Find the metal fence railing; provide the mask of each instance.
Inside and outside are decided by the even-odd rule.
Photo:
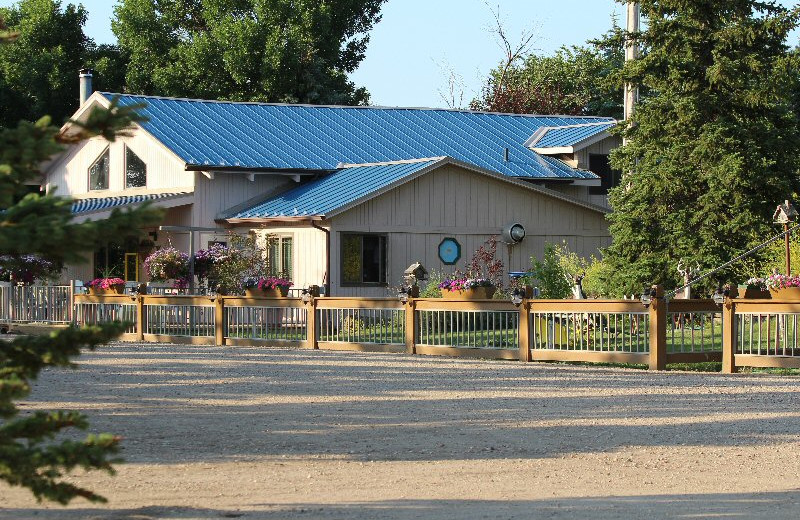
[[[519,349],[518,339],[519,312],[515,310],[501,311],[490,310],[484,311],[477,310],[469,311],[443,310],[417,310],[417,327],[415,344],[434,347],[442,346],[460,348]]]
[[[67,285],[63,286],[20,286],[8,284],[3,284],[0,288],[0,303],[3,307],[0,311],[0,320],[11,322],[39,322],[63,324],[71,322],[73,308],[71,287]]]
[[[364,299],[359,302],[355,299],[337,298],[324,298],[319,300],[320,305],[316,312],[317,338],[319,342],[379,345],[403,345],[405,341],[405,310],[398,300],[374,299]]]
[[[135,334],[137,329],[137,306],[135,302],[128,301],[123,303],[110,303],[76,302],[74,309],[74,320],[75,324],[80,326],[89,325],[96,325],[116,321],[128,322],[130,324],[125,332],[129,334]]]
[[[210,305],[193,305],[155,304],[145,303],[144,308],[145,321],[144,326],[144,333],[162,336],[183,337],[213,337],[215,333],[215,318],[214,307]]]
[[[270,340],[281,341],[305,341],[307,337],[308,322],[307,317],[307,309],[301,304],[296,307],[283,307],[263,305],[231,306],[226,305],[224,311],[224,337],[231,339]]]

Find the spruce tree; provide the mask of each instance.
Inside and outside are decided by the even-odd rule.
[[[67,503],[78,495],[95,502],[105,500],[92,491],[64,481],[63,477],[76,467],[112,472],[120,438],[112,435],[91,435],[82,441],[58,437],[65,431],[88,428],[87,418],[77,412],[58,411],[21,414],[15,402],[29,395],[32,382],[45,367],[73,367],[73,359],[84,349],[91,349],[114,338],[124,330],[124,324],[113,323],[97,327],[70,328],[46,337],[22,337],[0,344],[0,480],[30,489],[37,498]],[[82,260],[76,250],[92,250],[107,242],[138,233],[142,227],[156,224],[160,219],[160,212],[147,208],[126,212],[115,211],[108,220],[80,223],[73,219],[70,200],[50,194],[27,194],[26,181],[41,180],[40,165],[63,150],[63,144],[101,135],[111,141],[137,119],[131,107],[120,108],[114,102],[109,110],[94,110],[77,135],[66,137],[45,116],[35,123],[21,122],[16,127],[0,129],[0,213],[0,253],[10,255],[34,254],[57,263]],[[8,45],[17,35],[4,30],[0,20],[0,45]]]
[[[793,108],[800,76],[798,53],[785,45],[790,31],[798,26],[798,9],[788,10],[769,1],[741,0],[644,0],[639,3],[647,28],[634,37],[642,47],[643,58],[626,64],[619,78],[648,89],[648,97],[639,104],[623,132],[629,142],[612,153],[612,166],[624,172],[623,184],[610,193],[610,230],[614,241],[604,254],[612,266],[614,293],[630,293],[654,282],[674,287],[678,283],[676,267],[680,259],[711,269],[778,230],[770,222],[775,206],[799,190],[800,136],[797,112]]]

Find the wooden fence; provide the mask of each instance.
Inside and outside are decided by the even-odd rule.
[[[45,289],[25,292],[0,292],[0,317],[21,312],[19,301],[24,301],[29,321],[88,324],[119,320],[131,323],[122,340],[219,345],[282,345],[315,349],[371,351],[532,361],[570,361],[644,364],[655,370],[663,370],[668,363],[691,363],[722,360],[724,372],[734,372],[740,367],[800,368],[800,301],[730,299],[720,306],[709,300],[666,300],[656,297],[648,307],[634,300],[524,300],[519,306],[502,300],[455,301],[440,299],[411,299],[405,303],[393,298],[359,298],[321,297],[306,303],[299,298],[252,298],[228,296],[140,295],[116,295],[94,296],[74,293],[65,288],[72,304],[65,304],[63,292]]]

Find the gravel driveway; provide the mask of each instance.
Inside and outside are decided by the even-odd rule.
[[[660,373],[608,368],[340,352],[117,343],[82,357],[76,371],[54,370],[43,374],[26,408],[79,408],[89,415],[93,429],[123,435],[125,461],[116,477],[94,474],[75,476],[74,480],[106,495],[110,504],[97,507],[79,499],[67,508],[36,503],[27,492],[0,484],[0,519],[103,519],[128,520],[216,518],[270,519],[591,518],[760,517],[774,519],[800,517],[800,379],[792,376]]]

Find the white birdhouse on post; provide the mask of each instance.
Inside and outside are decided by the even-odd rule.
[[[788,199],[784,204],[778,205],[773,216],[774,223],[784,225],[786,274],[788,277],[791,273],[790,270],[791,266],[790,251],[790,237],[789,224],[795,221],[798,215],[798,213]]]

